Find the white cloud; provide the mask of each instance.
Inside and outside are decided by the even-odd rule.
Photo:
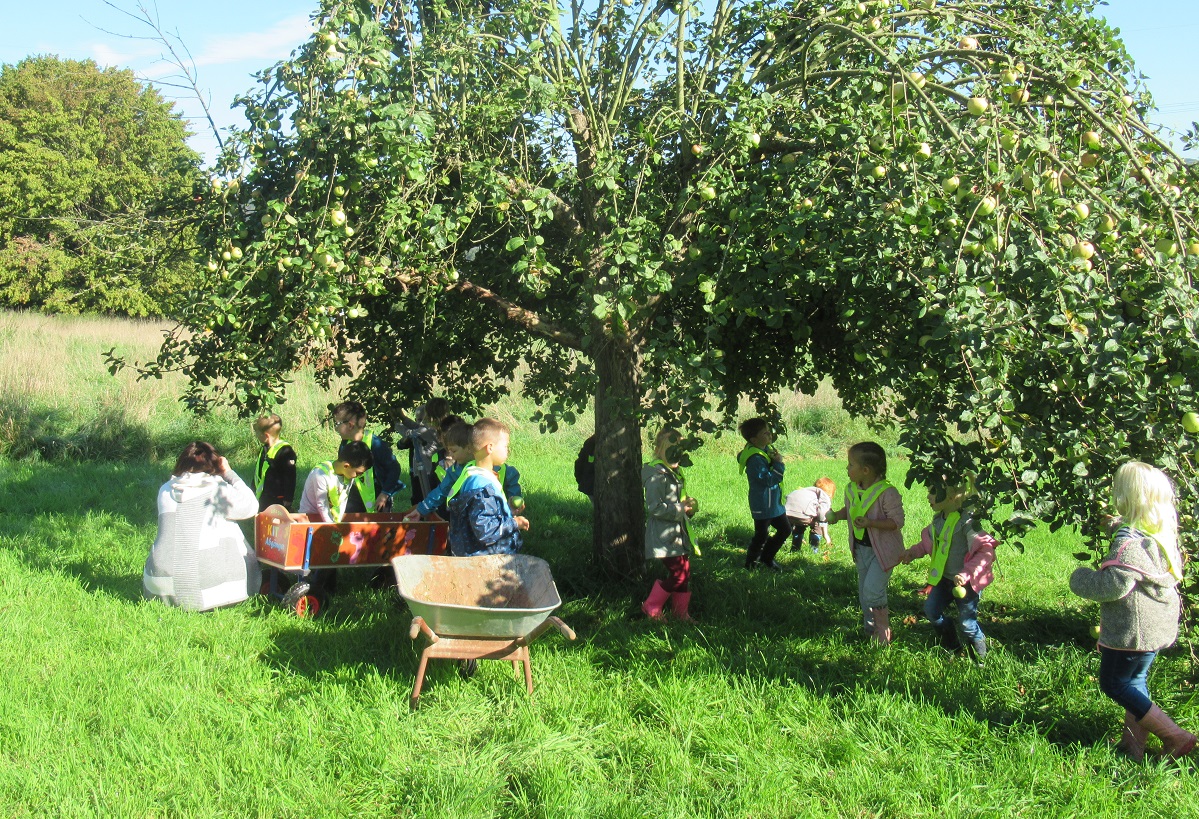
[[[312,23],[305,14],[286,18],[262,32],[244,32],[211,38],[202,52],[195,56],[196,66],[210,66],[252,61],[258,64],[272,63],[288,56],[292,50],[312,34]]]

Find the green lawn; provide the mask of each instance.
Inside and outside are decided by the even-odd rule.
[[[147,456],[91,461],[0,457],[0,816],[428,816],[433,817],[1190,816],[1199,802],[1199,782],[1192,767],[1157,761],[1134,766],[1108,749],[1123,716],[1096,688],[1097,656],[1086,633],[1095,613],[1065,588],[1075,545],[1066,533],[1035,532],[1023,553],[1001,544],[996,582],[984,597],[982,621],[994,647],[984,670],[935,650],[926,622],[901,623],[920,612],[923,566],[901,567],[892,580],[895,645],[879,650],[857,637],[856,581],[840,528],[827,559],[783,553],[790,572],[747,574],[740,566],[750,527],[731,437],[712,441],[698,453],[688,484],[704,508],[694,527],[706,549],[694,563],[693,625],[647,622],[637,609],[653,575],[634,585],[603,584],[590,572],[589,505],[573,488],[571,464],[582,430],[542,436],[526,422],[518,423],[512,460],[522,471],[533,524],[526,551],[549,559],[564,600],[560,615],[579,635],[573,644],[552,633],[532,646],[535,694],[529,699],[506,664],[483,662],[476,678],[464,682],[448,662],[431,669],[419,711],[407,709],[419,648],[406,636],[410,617],[401,602],[351,573],[325,615],[300,621],[263,599],[209,614],[190,614],[140,600],[140,570],[155,532],[154,493],[169,472],[170,448],[192,433],[223,440],[244,476],[253,455],[246,426],[229,420],[195,423],[164,409],[146,415]],[[1168,652],[1154,665],[1151,690],[1184,726],[1199,728],[1192,659],[1186,647]],[[783,449],[808,455],[789,464],[788,491],[825,473],[844,484],[844,461],[815,457],[812,430],[783,442]],[[929,518],[919,487],[905,493],[909,543]],[[321,458],[329,431],[314,429],[298,437],[307,466]],[[77,396],[54,424],[89,415],[91,398]],[[19,403],[9,391],[10,406],[45,406],[44,395]],[[890,478],[900,484],[906,463],[896,458]]]

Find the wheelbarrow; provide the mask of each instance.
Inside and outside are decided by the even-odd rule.
[[[260,563],[298,577],[297,581],[284,593],[279,586],[278,572],[271,572],[263,592],[281,600],[284,606],[300,616],[315,616],[326,601],[313,592],[307,578],[315,568],[386,567],[394,556],[405,554],[442,554],[446,552],[448,524],[435,515],[426,521],[405,522],[403,514],[391,513],[366,514],[356,513],[346,514],[340,523],[310,521],[307,515],[291,513],[280,505],[271,505],[255,519],[255,541],[256,555]]]
[[[429,659],[453,659],[463,661],[465,668],[472,670],[479,659],[510,661],[517,676],[523,666],[527,694],[534,692],[528,645],[553,626],[571,641],[577,635],[559,618],[550,614],[562,604],[547,562],[539,558],[520,554],[465,557],[422,555],[403,555],[392,558],[399,593],[414,615],[408,635],[415,641],[422,635],[428,642],[421,655],[409,707],[417,708]]]

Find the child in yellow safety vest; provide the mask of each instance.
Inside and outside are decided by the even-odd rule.
[[[783,567],[774,558],[792,532],[782,499],[781,486],[785,472],[785,465],[781,455],[773,446],[773,432],[766,418],[757,417],[743,421],[738,430],[746,441],[746,445],[737,458],[741,473],[745,474],[749,484],[748,500],[754,524],[754,534],[747,548],[745,568],[750,569],[760,566],[776,571],[782,571]],[[768,534],[773,527],[774,535]]]
[[[497,473],[508,458],[510,434],[506,425],[494,418],[482,418],[473,425],[472,435],[473,461],[467,465],[446,498],[450,516],[449,539],[450,552],[456,556],[491,554],[512,554],[520,551],[523,545],[521,533],[529,528],[528,518],[514,514],[514,509],[506,497]]]
[[[962,646],[953,621],[945,616],[946,607],[956,598],[959,629],[980,666],[987,652],[986,638],[978,622],[978,609],[982,592],[992,581],[996,541],[992,536],[978,529],[969,510],[962,510],[969,493],[967,486],[951,486],[928,494],[929,504],[935,514],[930,525],[922,531],[920,542],[907,549],[900,558],[906,564],[925,555],[932,556],[928,579],[929,590],[924,609],[926,616],[939,636],[942,647],[954,652]]]
[[[901,495],[886,479],[886,455],[881,446],[873,442],[859,442],[848,450],[846,505],[842,511],[829,513],[828,523],[844,520],[850,521],[849,541],[858,576],[859,600],[862,611],[864,628],[876,643],[884,645],[891,641],[890,616],[887,589],[892,572],[904,551],[902,536],[904,515]]]
[[[350,492],[356,482],[372,465],[371,451],[363,441],[352,441],[343,444],[337,460],[323,462],[312,470],[305,481],[299,511],[313,521],[339,523],[347,512]],[[324,602],[336,590],[336,570],[330,568],[314,569],[301,582]]]
[[[290,511],[294,509],[297,477],[296,466],[297,455],[290,444],[280,438],[282,422],[278,415],[271,414],[260,417],[254,423],[254,433],[262,448],[255,468],[253,484],[258,501],[259,512],[274,504],[280,504]]]
[[[400,479],[400,468],[390,445],[382,438],[366,429],[367,420],[365,408],[358,401],[345,401],[335,407],[332,415],[335,426],[342,440],[338,454],[342,456],[348,444],[355,441],[365,443],[372,455],[372,466],[368,468],[361,478],[351,485],[346,512],[389,512],[392,504],[391,498],[406,486]]]

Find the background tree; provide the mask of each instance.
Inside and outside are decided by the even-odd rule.
[[[101,311],[135,316],[162,315],[185,288],[193,267],[185,220],[198,178],[199,156],[186,145],[187,129],[180,118],[155,90],[138,82],[130,70],[101,69],[94,63],[40,56],[0,67],[0,304],[59,312]]]
[[[566,4],[513,0],[468,8],[399,2],[324,2],[312,41],[260,76],[260,89],[240,101],[251,124],[221,161],[230,184],[213,187],[205,230],[214,284],[146,372],[180,367],[191,375],[195,407],[225,398],[248,412],[281,398],[289,373],[306,360],[343,374],[360,359],[353,390],[383,415],[436,389],[459,403],[492,401],[524,361],[523,390],[540,402],[539,420],[550,429],[594,400],[598,435],[595,552],[614,571],[629,572],[641,563],[640,427],[661,418],[705,433],[732,419],[743,396],[767,412],[778,389],[812,390],[829,376],[851,412],[898,424],[912,456],[911,478],[935,485],[974,471],[985,504],[1014,503],[1010,528],[1038,517],[1095,533],[1109,474],[1117,461],[1141,456],[1173,471],[1190,503],[1194,496],[1193,443],[1178,423],[1178,411],[1194,401],[1194,326],[1195,178],[1141,118],[1150,103],[1121,44],[1085,1],[826,3],[728,0],[706,4],[620,0]]]

